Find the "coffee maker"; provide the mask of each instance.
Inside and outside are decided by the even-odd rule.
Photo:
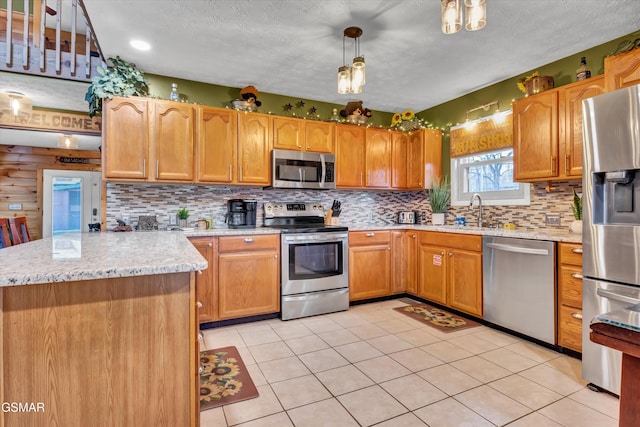
[[[256,228],[256,218],[257,202],[254,200],[230,199],[227,203],[227,213],[224,221],[227,223],[229,228]]]

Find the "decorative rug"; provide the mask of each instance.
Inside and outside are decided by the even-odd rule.
[[[479,323],[454,315],[441,309],[424,304],[414,304],[403,307],[397,307],[393,309],[422,322],[427,325],[446,333],[457,331],[473,327],[479,326]]]
[[[202,368],[200,375],[200,407],[201,411],[236,402],[257,397],[259,394],[235,346],[221,348],[200,352],[200,364]]]

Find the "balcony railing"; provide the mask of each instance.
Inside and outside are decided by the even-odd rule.
[[[102,59],[99,48],[92,31],[82,0],[6,0],[7,9],[0,9],[0,71],[4,71],[82,81],[90,81]]]

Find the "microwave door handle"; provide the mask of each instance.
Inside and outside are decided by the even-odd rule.
[[[613,292],[600,288],[596,290],[597,295],[606,298],[616,301],[626,303],[632,304],[636,304],[640,303],[640,300],[630,297],[623,295],[617,294]]]
[[[303,181],[303,175],[302,168],[298,168],[299,176],[299,182],[302,183]]]
[[[305,182],[306,182],[306,169],[302,170],[302,181]]]
[[[326,163],[323,155],[320,156],[321,160],[321,177],[320,182],[321,184],[325,183],[326,169]]]

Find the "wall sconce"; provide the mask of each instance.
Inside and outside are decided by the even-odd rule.
[[[479,106],[466,111],[466,115],[465,128],[469,129],[473,127],[477,120],[471,121],[469,119],[469,114],[476,111],[482,110],[486,112],[491,106],[495,105],[496,107],[494,114],[493,120],[498,123],[504,120],[504,115],[500,114],[500,108],[499,101],[496,100]]]
[[[462,0],[441,0],[442,26],[442,30],[444,34],[453,34],[459,31],[462,27],[462,19],[463,15],[462,8]],[[465,12],[466,17],[465,28],[468,31],[474,31],[484,28],[486,24],[486,0],[464,0]]]
[[[349,27],[344,30],[343,37],[343,66],[339,67],[338,72],[338,94],[362,93],[362,86],[366,83],[366,75],[364,55],[360,54],[360,43],[359,38],[363,33],[362,29],[358,27]],[[354,45],[355,55],[351,66],[346,66],[345,39],[346,37],[354,39]]]
[[[57,146],[58,148],[71,149],[78,149],[78,141],[76,136],[68,134],[64,134],[59,136],[58,135]]]
[[[32,111],[32,100],[27,96],[18,92],[7,91],[7,92],[0,93],[0,114],[5,115],[12,115],[17,118],[19,117],[27,120],[31,115]]]

